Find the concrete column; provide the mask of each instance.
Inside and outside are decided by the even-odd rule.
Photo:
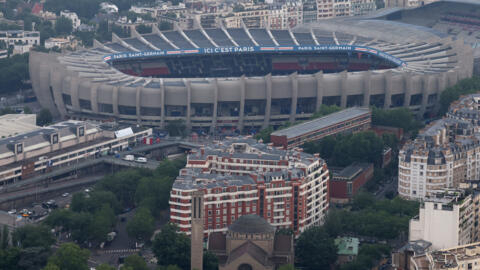
[[[71,95],[72,107],[73,107],[75,111],[80,111],[79,99],[78,92],[79,84],[78,77],[72,77],[70,86],[71,88]]]
[[[141,88],[143,87],[139,86],[137,87],[136,88],[136,109],[137,123],[141,123]]]
[[[348,72],[347,71],[343,71],[340,75],[340,84],[341,102],[341,106],[342,108],[346,108],[347,106],[348,89],[347,88]]]
[[[384,105],[384,109],[389,109],[391,105],[392,87],[392,71],[388,71],[384,74],[385,84],[385,96]]]
[[[49,72],[50,78],[50,83],[52,88],[53,96],[53,100],[58,110],[62,116],[66,115],[66,110],[65,105],[63,101],[62,90],[62,86],[64,77],[61,71],[57,69],[53,69]]]
[[[426,111],[426,110],[428,103],[429,89],[428,91],[430,84],[430,75],[425,74],[422,76],[423,80],[422,97],[422,104],[420,110],[420,117],[424,117],[423,116]]]
[[[214,87],[214,102],[212,119],[212,123],[210,128],[210,132],[213,132],[217,124],[217,120],[218,104],[218,81],[216,77],[213,81]]]
[[[412,88],[412,79],[411,81],[412,74],[409,72],[405,73],[404,72],[403,76],[405,91],[404,103],[403,106],[405,107],[410,107]]]
[[[264,122],[262,127],[265,128],[269,126],[269,123],[271,115],[271,110],[272,90],[272,81],[271,74],[269,74],[264,77],[266,85],[266,102],[265,117]]]
[[[188,130],[190,130],[192,126],[191,123],[191,85],[190,80],[183,79],[185,86],[186,84],[187,92],[187,103],[186,122],[186,126]]]
[[[292,88],[291,107],[290,119],[288,120],[292,123],[296,122],[295,121],[298,98],[298,80],[297,76],[298,76],[297,72],[296,72],[289,76],[289,78],[291,82]]]
[[[98,93],[97,95],[99,84],[92,84],[91,87],[91,98],[90,96],[91,103],[91,107],[93,112],[98,113],[99,113],[98,104]]]
[[[160,84],[160,88],[161,102],[160,107],[161,105],[161,122],[160,124],[161,128],[165,128],[165,119],[166,115],[165,100],[165,90],[164,81],[161,77],[159,80]]]
[[[118,92],[119,88],[118,86],[114,86],[113,88],[112,95],[112,100],[113,114],[117,117],[119,117],[118,102]]]
[[[437,92],[437,101],[434,108],[435,111],[439,111],[438,110],[440,106],[440,97],[441,93],[447,86],[447,77],[446,73],[442,73],[437,75],[437,86],[438,86],[436,90]]]
[[[368,107],[370,106],[371,88],[371,73],[373,73],[369,70],[370,71],[365,71],[363,75],[363,105],[364,107]]]
[[[323,101],[323,98],[325,89],[323,79],[323,71],[322,71],[315,73],[317,91],[316,102],[316,111],[319,111]]]
[[[245,105],[246,89],[246,80],[244,75],[242,75],[242,76],[240,79],[240,103],[239,120],[237,128],[238,130],[242,131],[244,126],[244,117],[245,119],[244,110]]]

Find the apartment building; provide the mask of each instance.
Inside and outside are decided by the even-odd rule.
[[[6,31],[0,31],[0,42],[4,42],[8,47],[13,48],[14,54],[22,54],[27,52],[34,46],[40,45],[40,32],[36,31],[11,30],[10,30]]]
[[[470,244],[457,246],[444,249],[427,252],[421,255],[412,257],[409,270],[421,270],[425,269],[434,270],[442,270],[446,269],[451,270],[480,270],[480,242]]]
[[[328,190],[329,174],[326,163],[317,155],[306,154],[300,149],[282,150],[260,143],[249,137],[227,139],[227,140],[210,144],[200,149],[194,150],[188,155],[186,167],[181,170],[172,187],[170,201],[170,220],[178,225],[181,231],[190,234],[191,226],[191,205],[190,201],[192,192],[199,191],[204,191],[205,216],[204,225],[205,233],[218,232],[223,232],[242,215],[256,214],[264,218],[272,225],[278,228],[290,228],[297,234],[309,227],[323,223],[324,218],[329,205],[329,194]]]
[[[419,215],[410,220],[409,229],[409,241],[422,240],[430,242],[433,250],[448,248],[455,246],[469,244],[474,242],[477,228],[475,224],[476,217],[475,215],[478,211],[478,199],[476,194],[469,194],[464,190],[447,190],[437,194],[433,197],[427,198],[422,204],[419,211]]]
[[[318,20],[336,17],[347,16],[354,16],[365,15],[376,10],[376,5],[375,0],[316,0],[316,7],[312,6],[312,0],[307,1],[305,8],[308,11],[316,10],[316,19]],[[312,19],[307,16],[307,20]]]
[[[39,127],[32,124],[24,124],[12,123],[11,118],[0,121],[0,126],[4,131],[0,140],[0,186],[26,179],[57,167],[68,166],[75,162],[104,155],[114,151],[121,151],[127,148],[129,144],[138,142],[152,134],[152,129],[133,129],[129,127],[114,127],[96,123],[70,120],[58,123],[45,127]],[[22,118],[25,122],[29,119]]]
[[[290,149],[304,144],[305,142],[319,140],[325,137],[342,133],[352,133],[367,130],[371,127],[371,112],[369,108],[353,107],[337,112],[284,129],[276,131],[271,134],[271,140],[275,146],[280,146],[286,149]]]
[[[422,130],[415,140],[407,142],[402,148],[399,153],[399,164],[398,189],[399,195],[403,198],[413,200],[422,200],[433,195],[442,189],[449,188],[458,187],[459,183],[474,179],[479,179],[480,175],[480,141],[473,125],[466,121],[457,119],[445,118],[436,121]]]
[[[361,16],[366,15],[376,10],[376,5],[375,1],[369,0],[351,0],[351,10],[350,15],[355,16]]]
[[[451,103],[449,110],[446,115],[449,118],[462,120],[470,122],[475,128],[475,132],[480,132],[480,94],[473,94],[471,95],[463,96],[458,100]]]

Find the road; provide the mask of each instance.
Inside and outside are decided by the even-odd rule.
[[[375,195],[377,199],[383,199],[387,193],[391,191],[392,192],[395,194],[397,193],[398,185],[398,176],[394,176],[390,179],[389,179],[388,183],[382,187],[380,191],[378,191]]]

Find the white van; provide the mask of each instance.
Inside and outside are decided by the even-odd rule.
[[[147,163],[147,158],[143,157],[137,157],[135,160],[136,162],[141,163]]]
[[[133,155],[126,155],[124,158],[125,161],[134,161],[134,159],[135,159]]]

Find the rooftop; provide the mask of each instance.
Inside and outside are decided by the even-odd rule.
[[[229,231],[240,233],[249,233],[253,234],[266,233],[275,233],[275,228],[263,218],[257,215],[244,215],[239,218],[229,227]]]
[[[276,131],[271,134],[273,136],[285,136],[289,139],[290,138],[294,138],[302,135],[308,133],[330,126],[335,124],[341,122],[361,116],[370,112],[369,108],[356,107],[352,107],[335,113],[330,114],[314,120],[306,122],[284,129]]]
[[[335,239],[335,245],[337,246],[338,250],[337,254],[340,255],[352,255],[356,256],[358,253],[359,243],[360,243],[358,238],[348,237],[340,237]]]
[[[335,172],[332,179],[337,180],[334,178],[344,178],[351,179],[353,178],[360,173],[368,168],[373,165],[372,163],[360,162],[356,162],[344,168],[340,171],[336,173]]]
[[[4,138],[14,136],[16,135],[33,131],[42,128],[36,125],[36,114],[7,114],[0,117],[0,138]]]
[[[250,137],[235,137],[216,142],[206,145],[199,149],[193,149],[187,157],[187,166],[181,170],[173,185],[173,189],[192,190],[190,189],[239,186],[256,184],[258,181],[266,183],[280,179],[288,181],[295,179],[302,179],[308,167],[317,162],[321,167],[325,162],[317,156],[305,153],[299,149],[283,150],[261,143]],[[236,169],[243,171],[241,176],[235,173],[218,171],[213,165],[217,162],[225,162],[229,163],[234,167],[238,164],[245,164],[244,161],[254,165]],[[264,171],[255,164],[276,165],[275,171]]]

